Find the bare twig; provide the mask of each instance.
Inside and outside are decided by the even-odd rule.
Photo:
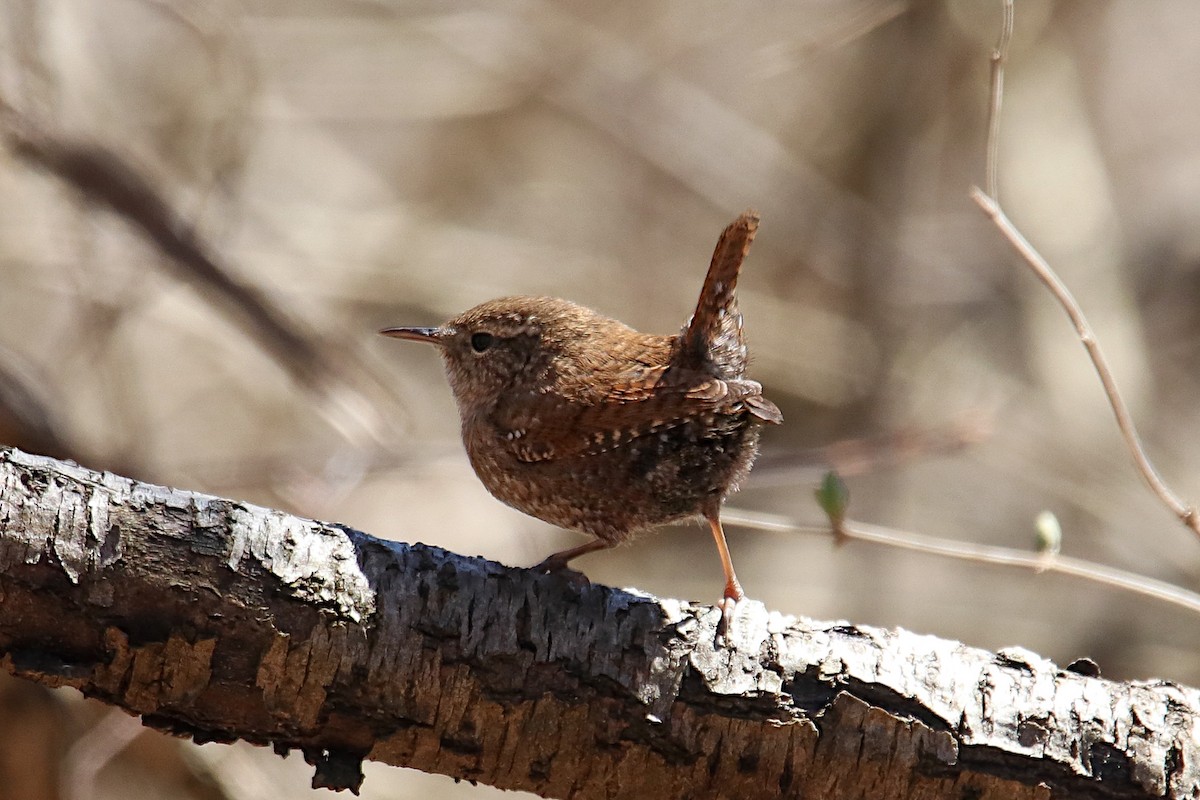
[[[1129,410],[1118,388],[1106,358],[1080,307],[1068,288],[1039,253],[1024,237],[994,200],[977,187],[972,187],[970,197],[992,221],[1034,273],[1047,287],[1070,317],[1080,340],[1088,352],[1112,408],[1119,428],[1137,468],[1152,490],[1183,523],[1200,535],[1200,519],[1195,508],[1173,492],[1165,483],[1148,457],[1138,435]]]
[[[993,198],[998,198],[998,149],[1000,116],[1003,94],[1004,70],[1008,49],[1012,34],[1014,17],[1014,0],[1003,0],[1003,19],[1000,37],[991,57],[991,83],[986,154],[986,173],[985,184],[988,194]]]
[[[1115,568],[1076,558],[973,543],[925,535],[844,519],[836,532],[838,543],[857,541],[972,562],[1027,569],[1037,573],[1055,573],[1083,579],[1183,608],[1194,613],[1200,613],[1200,595],[1169,583]],[[770,532],[809,533],[829,536],[829,525],[804,525],[780,516],[751,512],[726,507],[721,518],[729,524]]]
[[[1003,70],[1013,26],[1013,0],[1004,0],[1004,19],[998,44],[992,55],[991,97],[989,107],[988,139],[986,145],[986,192],[973,185],[969,196],[991,220],[1034,273],[1052,293],[1072,321],[1080,340],[1088,352],[1114,413],[1119,428],[1137,468],[1151,489],[1174,514],[1196,534],[1200,536],[1200,517],[1194,507],[1177,495],[1166,485],[1147,455],[1138,435],[1130,413],[1118,388],[1106,358],[1079,305],[1068,288],[1037,250],[1027,241],[1001,208],[997,193],[997,159],[1000,115],[1003,87]]]

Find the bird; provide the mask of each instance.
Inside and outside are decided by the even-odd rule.
[[[705,519],[714,539],[726,581],[719,605],[725,627],[745,594],[734,569],[720,517],[723,501],[747,477],[758,451],[761,427],[782,423],[780,408],[763,396],[762,384],[745,377],[748,354],[736,293],[737,278],[759,226],[759,215],[748,210],[731,223],[719,238],[693,314],[677,335],[646,334],[577,303],[552,297],[515,296],[486,301],[435,327],[388,327],[379,332],[385,336],[429,344],[438,348],[460,417],[462,439],[473,470],[493,497],[531,516],[590,537],[585,543],[551,554],[532,569],[542,572],[563,571],[578,556],[619,545],[652,528],[691,519]]]

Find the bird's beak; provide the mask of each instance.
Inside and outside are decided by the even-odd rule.
[[[443,327],[428,328],[424,327],[394,327],[380,330],[379,333],[384,336],[445,346],[445,341],[453,332]]]

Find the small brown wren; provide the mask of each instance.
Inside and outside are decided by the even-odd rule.
[[[749,210],[725,229],[718,242],[694,314],[679,335],[647,335],[570,301],[545,297],[508,297],[482,303],[436,328],[395,327],[382,330],[383,335],[438,345],[460,414],[463,440],[471,465],[487,489],[502,502],[541,520],[595,537],[588,542],[551,555],[534,568],[543,571],[560,570],[579,555],[614,546],[647,529],[688,518],[703,517],[711,528],[724,570],[723,621],[728,622],[735,603],[745,597],[732,564],[719,516],[723,500],[749,472],[757,452],[760,426],[783,421],[778,406],[763,397],[761,384],[745,378],[747,351],[735,293],[737,278],[758,226],[758,216]]]

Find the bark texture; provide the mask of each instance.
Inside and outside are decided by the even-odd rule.
[[[48,685],[67,685],[141,715],[147,725],[204,741],[241,739],[303,753],[316,767],[315,785],[356,789],[363,757],[557,798],[1124,798],[1200,796],[1200,693],[1163,682],[1119,684],[1061,669],[1024,650],[991,653],[929,636],[784,617],[747,603],[725,643],[716,641],[716,610],[527,572],[425,546],[385,542],[349,529],[197,493],[171,490],[12,450],[0,450],[0,656],[8,671]]]

